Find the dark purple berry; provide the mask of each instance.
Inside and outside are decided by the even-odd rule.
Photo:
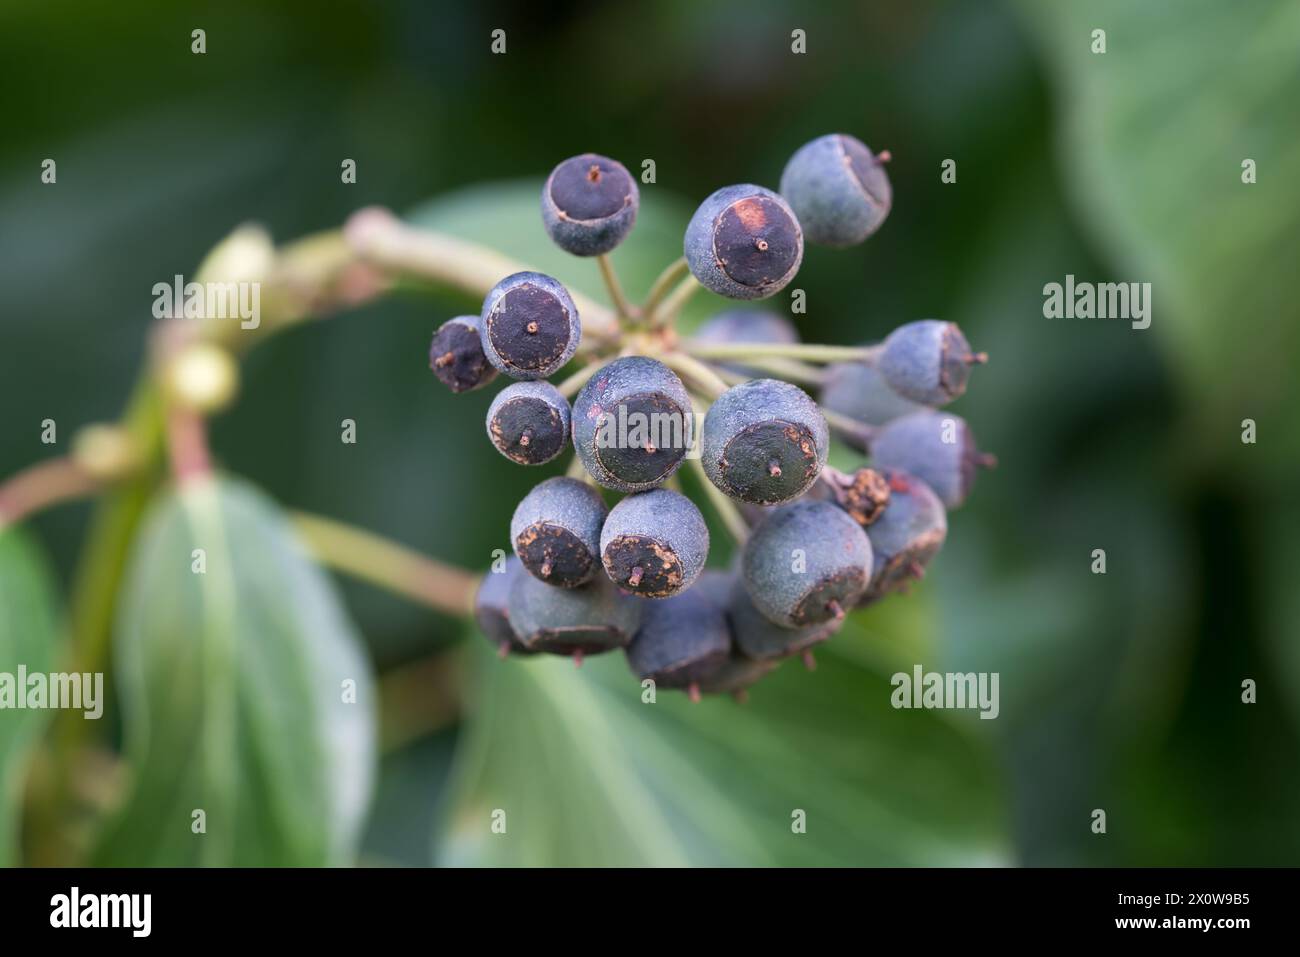
[[[907,472],[923,481],[933,490],[948,509],[958,508],[968,495],[978,468],[992,466],[996,461],[993,456],[980,452],[964,419],[951,413],[926,410],[894,420],[882,428],[871,440],[870,451],[873,466]]]
[[[513,383],[498,393],[489,408],[486,422],[488,435],[494,446],[510,460],[523,465],[538,465],[551,461],[565,449],[569,440],[571,419],[569,403],[557,389],[547,381]]]
[[[826,422],[816,404],[799,387],[774,379],[758,379],[730,388],[712,403],[702,426],[702,462],[711,481],[728,496],[753,504],[776,504],[797,498],[814,482],[825,463],[829,448],[829,434]]]
[[[862,242],[878,229],[889,212],[892,202],[892,190],[883,166],[884,155],[877,157],[859,140],[846,134],[828,134],[805,144],[792,156],[781,176],[780,191],[796,214],[810,243],[835,247],[844,247]]]
[[[566,477],[553,477],[535,486],[517,506],[511,521],[511,541],[516,555],[531,574],[554,586],[569,588],[577,587],[589,581],[598,567],[601,530],[608,512],[600,493],[582,481]]]
[[[800,224],[784,199],[770,190],[749,183],[721,188],[711,195],[700,205],[687,227],[684,243],[685,257],[692,273],[701,284],[716,293],[734,299],[757,299],[772,296],[786,286],[798,271],[803,256],[803,237]]]
[[[617,359],[593,375],[574,401],[572,428],[574,447],[587,471],[603,486],[623,492],[643,491],[659,485],[678,468],[692,442],[694,422],[691,401],[680,379],[663,363],[646,357],[632,356]]]
[[[709,593],[702,581],[691,589],[659,602],[651,603],[644,612],[641,628],[626,650],[630,668],[641,678],[652,678],[659,687],[689,689],[710,678],[730,657],[731,638],[726,617],[718,596]]]
[[[666,489],[654,490],[627,496],[610,511],[600,535],[600,549],[605,569],[610,579],[621,588],[641,597],[665,598],[689,588],[700,574],[708,554],[710,534],[699,510],[685,495]]]
[[[923,576],[925,568],[942,547],[947,533],[946,511],[937,495],[921,480],[904,472],[887,469],[882,473],[890,488],[889,501],[883,512],[866,530],[872,544],[874,560],[872,579],[859,604],[867,604],[900,589]]]
[[[856,602],[868,584],[872,569],[871,545],[863,529],[842,510],[829,502],[799,501],[774,510],[751,534],[743,551],[743,580],[753,605],[770,621],[784,628],[802,628],[839,618]]]
[[[827,367],[821,394],[821,404],[826,410],[837,413],[869,426],[878,426],[910,413],[923,410],[924,406],[904,398],[892,389],[874,365],[862,362],[835,363]],[[846,435],[846,439],[859,448],[865,448],[866,442]]]
[[[773,661],[804,652],[833,635],[843,620],[842,616],[799,628],[789,628],[773,623],[756,608],[742,582],[736,582],[728,609],[728,614],[738,651],[745,657],[757,661]]]
[[[512,585],[507,607],[511,624],[520,642],[530,651],[579,656],[599,653],[626,646],[638,629],[644,604],[622,593],[603,575],[595,575],[589,584],[578,588],[556,588],[530,575],[517,575]]]
[[[430,366],[436,377],[454,393],[466,392],[491,382],[498,373],[484,354],[480,337],[478,316],[467,315],[455,317],[442,324],[434,333],[429,354]]]
[[[504,278],[487,294],[481,312],[480,336],[484,354],[498,370],[516,379],[532,380],[545,378],[553,374],[572,358],[580,341],[581,329],[578,312],[567,290],[554,278],[535,272],[520,272]]]
[[[881,375],[895,392],[907,399],[930,406],[943,405],[965,393],[971,367],[987,360],[987,355],[973,353],[967,340],[955,324],[936,320],[921,320],[898,327],[885,340],[876,364]]]
[[[507,556],[500,571],[492,570],[483,576],[475,597],[474,614],[479,628],[502,657],[508,654],[532,654],[518,639],[510,623],[508,608],[508,600],[513,581],[522,571],[522,565],[515,556]]]
[[[564,160],[550,173],[542,192],[543,220],[549,235],[563,249],[577,256],[592,256],[607,253],[618,245],[634,226],[639,202],[637,183],[622,164],[603,156],[587,153]]]

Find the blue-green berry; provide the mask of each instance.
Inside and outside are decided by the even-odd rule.
[[[799,342],[798,332],[792,322],[784,316],[765,310],[738,308],[724,311],[712,317],[697,328],[690,336],[693,341],[703,343],[757,344],[794,344]],[[739,362],[718,362],[721,367],[748,377],[763,377],[767,373]]]
[[[684,238],[685,257],[692,273],[701,284],[714,292],[732,299],[759,299],[769,297],[783,289],[797,272],[803,256],[803,236],[799,222],[784,199],[770,190],[750,184],[739,184],[718,189],[699,206],[689,223]]]
[[[480,336],[484,354],[496,369],[516,379],[532,380],[546,378],[561,368],[574,355],[581,337],[579,314],[568,292],[557,280],[538,272],[518,272],[498,282],[485,298],[480,317]]]
[[[430,367],[436,377],[454,393],[466,392],[491,382],[497,376],[497,371],[488,360],[483,350],[479,330],[480,321],[478,316],[466,315],[452,318],[441,325],[434,333],[429,352]]]
[[[532,654],[519,640],[510,624],[508,605],[509,594],[515,578],[522,573],[522,565],[515,556],[507,556],[500,570],[493,569],[483,576],[475,597],[474,611],[475,619],[481,631],[502,657],[511,654]]]
[[[620,243],[634,225],[639,204],[638,184],[624,166],[612,159],[591,152],[566,159],[554,168],[543,187],[542,196],[543,220],[548,233],[557,245],[576,256],[592,256],[608,253]]]
[[[969,494],[977,469],[995,464],[994,457],[979,451],[972,433],[964,419],[951,413],[925,410],[891,421],[871,439],[870,452],[872,464],[881,469],[890,468],[906,472],[920,479],[933,490],[948,509],[958,508]]]
[[[828,410],[870,426],[878,426],[927,407],[904,398],[892,389],[874,365],[863,362],[846,362],[828,365],[821,393],[821,405]],[[847,435],[846,440],[859,447],[865,447],[865,442]]]
[[[600,551],[608,577],[622,589],[645,598],[665,598],[691,587],[703,568],[709,549],[709,533],[699,509],[685,495],[666,489],[654,490],[627,496],[610,510],[600,535]]]
[[[625,647],[639,628],[643,603],[622,593],[603,575],[595,575],[589,584],[576,588],[560,588],[550,585],[531,575],[517,575],[512,584],[507,606],[510,622],[520,643],[529,651],[578,656],[599,653]]]
[[[730,658],[732,642],[727,619],[720,598],[710,593],[706,582],[701,581],[695,587],[662,601],[650,603],[644,613],[640,629],[627,649],[628,664],[641,679],[650,678],[660,687],[690,689],[696,693],[701,682],[711,677]]]
[[[873,602],[923,576],[925,568],[942,547],[947,533],[946,511],[938,496],[920,479],[898,470],[886,469],[881,473],[890,490],[889,500],[880,515],[865,529],[872,544],[874,560],[872,578],[867,590],[860,600],[860,605]]]
[[[847,134],[828,134],[801,146],[790,159],[781,177],[780,190],[801,223],[808,242],[833,247],[843,247],[861,243],[878,229],[888,214],[892,203],[892,190],[880,157],[875,156],[861,141]]]
[[[732,592],[728,613],[737,650],[746,658],[756,661],[774,661],[804,652],[833,635],[844,620],[842,616],[799,628],[791,628],[774,623],[757,609],[743,583],[738,581]]]
[[[706,415],[702,429],[702,462],[710,480],[727,495],[751,504],[771,505],[795,499],[810,487],[825,464],[829,448],[829,431],[825,420],[815,402],[794,385],[775,379],[756,379],[730,388],[716,399]]]
[[[589,581],[599,566],[600,536],[608,510],[598,491],[580,480],[566,477],[554,477],[541,482],[530,491],[515,509],[510,528],[512,547],[529,573],[552,585],[567,588],[577,587]]]
[[[955,324],[936,320],[920,320],[898,327],[885,339],[876,362],[880,374],[894,391],[907,399],[930,406],[940,406],[964,394],[972,365],[986,361],[986,355],[973,353],[966,338]]]
[[[544,381],[514,382],[497,394],[489,408],[486,419],[487,433],[494,446],[510,460],[522,465],[538,465],[551,461],[565,449],[569,440],[571,420],[569,403],[553,385]]]
[[[646,357],[632,356],[617,359],[595,373],[575,399],[572,420],[573,446],[586,469],[600,485],[619,491],[634,492],[657,487],[679,467],[693,440],[694,419],[690,398],[680,379],[663,363]]]
[[[754,605],[770,622],[785,628],[803,628],[839,618],[855,603],[867,586],[872,572],[872,548],[864,530],[840,508],[828,502],[800,501],[776,509],[752,532],[744,548],[742,564],[744,585]]]

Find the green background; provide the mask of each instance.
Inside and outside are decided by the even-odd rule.
[[[85,839],[103,863],[1295,864],[1300,858],[1300,601],[1297,597],[1300,351],[1300,125],[1300,7],[1288,2],[878,3],[435,4],[358,2],[7,4],[0,11],[0,86],[7,94],[0,171],[0,476],[47,455],[39,423],[56,419],[64,447],[78,425],[117,417],[142,359],[155,282],[191,272],[209,248],[243,221],[262,222],[280,242],[337,225],[358,206],[384,203],[421,223],[494,245],[598,296],[596,269],[549,246],[536,209],[540,179],[562,157],[588,150],[658,167],[635,232],[612,258],[635,294],[676,254],[693,204],[727,182],[776,183],[788,154],[814,135],[843,130],[892,153],[893,213],[863,247],[809,251],[795,285],[807,291],[804,340],[854,344],[921,316],[954,320],[992,359],[955,407],[1002,464],[982,477],[923,585],[854,618],[811,675],[789,663],[755,689],[748,705],[663,698],[649,707],[621,658],[497,664],[468,626],[285,558],[275,582],[205,627],[292,636],[231,714],[182,713],[215,761],[195,770],[184,738],[143,755],[122,744],[131,708],[174,674],[167,638],[197,625],[156,559],[194,504],[162,501],[132,555],[131,593],[118,604],[114,701],[96,746],[124,757],[138,784],[102,836]],[[478,304],[452,295],[400,295],[270,339],[247,357],[240,403],[213,422],[213,448],[224,467],[262,489],[232,484],[212,510],[234,538],[227,584],[264,582],[248,564],[292,546],[275,503],[341,517],[445,560],[482,570],[529,485],[563,467],[523,470],[501,459],[481,433],[492,389],[454,398],[427,373],[430,330]],[[341,734],[301,680],[314,667],[334,669],[361,644],[385,686],[406,689],[382,708],[406,733],[329,757]],[[1001,673],[1001,717],[890,709],[888,677],[914,665]],[[1153,283],[1153,325],[1042,318],[1042,286],[1076,279]],[[32,605],[32,544],[0,542],[0,671],[47,631],[49,611]],[[42,541],[57,589],[66,591],[90,509],[83,504],[41,515],[24,534]],[[241,810],[216,851],[155,837],[172,812],[185,833],[196,801]],[[13,797],[33,730],[0,713],[0,779]],[[358,841],[342,823],[378,761],[377,790]],[[342,418],[357,420],[357,445],[337,441]],[[57,159],[58,185],[40,185],[43,158]],[[492,29],[507,30],[507,55],[488,52]],[[701,295],[687,313],[698,320],[721,302]],[[807,31],[807,55],[790,53],[791,29]],[[357,160],[357,184],[339,182],[342,159]],[[207,30],[207,54],[190,54],[193,28]],[[1107,575],[1091,574],[1093,548],[1107,550]],[[492,810],[508,812],[507,834],[489,831]],[[1258,183],[1241,183],[1242,159],[1258,163]],[[790,833],[793,810],[807,812],[807,834]],[[1241,443],[1244,418],[1257,422],[1258,443]],[[1107,834],[1091,832],[1093,809],[1107,811]],[[1258,683],[1258,704],[1241,703],[1246,678]],[[957,183],[939,181],[946,158],[957,160]],[[1107,53],[1090,52],[1096,28],[1107,31]]]

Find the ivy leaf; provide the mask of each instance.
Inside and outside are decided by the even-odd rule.
[[[352,862],[372,790],[376,762],[375,685],[361,642],[326,575],[300,549],[285,518],[273,503],[247,484],[216,478],[184,488],[154,506],[133,551],[118,620],[115,669],[124,712],[127,755],[134,774],[134,789],[98,848],[97,863],[130,866],[152,865],[317,866]]]
[[[1211,0],[1141,3],[1107,0],[1086,4],[1020,3],[1062,101],[1059,157],[1077,212],[1114,263],[1117,279],[1152,283],[1152,333],[1168,347],[1202,422],[1186,435],[1207,456],[1231,455],[1243,417],[1261,420],[1258,452],[1283,479],[1300,453],[1300,432],[1284,426],[1300,394],[1300,325],[1292,320],[1300,283],[1300,231],[1296,227],[1292,186],[1300,176],[1300,129],[1294,121],[1294,105],[1300,97],[1300,73],[1295,68],[1295,41],[1300,32],[1300,5],[1286,3],[1258,5],[1249,10]],[[1107,52],[1092,53],[1092,31],[1106,29]],[[1248,160],[1256,181],[1246,183]]]
[[[0,528],[0,673],[16,676],[21,665],[28,673],[49,672],[54,661],[58,631],[56,593],[44,556],[19,528]],[[13,866],[17,863],[19,820],[26,758],[48,715],[48,710],[0,710],[0,866]]]
[[[937,712],[893,709],[888,674],[897,660],[880,634],[908,621],[877,611],[868,634],[856,620],[819,652],[817,672],[809,675],[799,662],[787,662],[757,685],[745,705],[722,696],[693,705],[680,693],[661,690],[651,704],[619,653],[592,659],[578,672],[567,659],[494,660],[480,635],[473,639],[481,677],[476,714],[459,757],[459,775],[439,846],[443,864],[582,866],[956,865],[1005,863],[1008,857],[996,772],[971,724]]]

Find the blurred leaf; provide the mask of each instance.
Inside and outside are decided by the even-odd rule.
[[[117,865],[323,865],[351,863],[371,795],[375,764],[374,682],[359,640],[327,577],[304,555],[277,507],[249,485],[225,479],[193,485],[155,505],[134,548],[121,605],[115,654],[134,789],[99,849],[98,863]],[[191,833],[193,810],[206,811],[206,834]],[[206,574],[192,572],[195,548],[206,553]],[[356,704],[343,701],[342,685],[355,681]]]
[[[1078,213],[1116,265],[1118,280],[1152,282],[1152,331],[1172,348],[1189,396],[1198,404],[1203,426],[1189,435],[1214,457],[1231,453],[1241,418],[1261,419],[1260,459],[1289,470],[1300,455],[1300,431],[1284,426],[1300,395],[1300,325],[1293,320],[1300,289],[1300,216],[1294,204],[1294,184],[1300,176],[1300,126],[1293,122],[1300,89],[1295,53],[1300,37],[1300,6],[1293,3],[1238,5],[1209,0],[1138,3],[1110,0],[1087,4],[1042,4],[1021,1],[1061,95],[1061,164]],[[1107,53],[1090,52],[1092,29],[1107,30]],[[1258,164],[1258,183],[1242,184],[1242,162],[1249,158]]]
[[[54,663],[57,634],[56,594],[44,557],[36,546],[16,527],[0,528],[0,672],[16,676],[19,666],[25,666],[28,673],[49,672]],[[12,866],[17,862],[18,848],[17,841],[24,769],[28,752],[48,713],[43,710],[0,711],[0,866]]]
[[[817,671],[809,675],[798,662],[788,662],[753,688],[747,704],[716,696],[694,706],[680,693],[661,691],[656,704],[642,704],[640,685],[618,652],[591,660],[579,671],[566,659],[494,661],[480,636],[472,640],[481,674],[477,710],[458,761],[458,783],[440,847],[442,863],[462,865],[949,865],[1006,863],[997,779],[980,742],[936,712],[892,709],[887,675],[858,662],[874,656],[859,625],[851,625],[819,653]],[[806,812],[807,833],[792,833],[792,813]],[[493,812],[506,812],[506,833],[493,833]]]

